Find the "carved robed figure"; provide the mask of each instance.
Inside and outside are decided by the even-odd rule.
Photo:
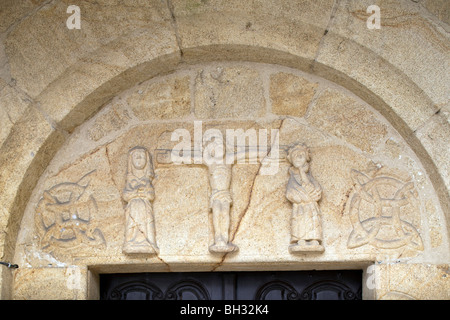
[[[291,239],[289,249],[290,253],[323,252],[324,248],[322,244],[322,229],[320,213],[318,202],[321,198],[322,190],[309,171],[309,164],[310,158],[308,148],[301,144],[297,144],[289,149],[287,159],[293,166],[289,169],[290,177],[287,186],[286,193],[286,197],[292,204],[291,227]]]
[[[136,147],[130,150],[128,157],[128,163],[126,183],[123,193],[123,199],[127,204],[125,212],[126,221],[125,234],[125,239],[123,249],[123,253],[140,253],[153,254],[159,252],[155,237],[155,225],[152,205],[155,195],[152,179],[154,178],[154,173],[150,154],[144,147]]]

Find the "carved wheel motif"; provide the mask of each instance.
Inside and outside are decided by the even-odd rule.
[[[94,170],[85,175],[77,182],[63,182],[52,187],[44,192],[36,208],[35,222],[37,230],[40,235],[40,244],[43,250],[51,246],[62,248],[72,248],[83,245],[95,247],[106,247],[105,239],[101,230],[92,224],[92,216],[97,214],[98,210],[96,201],[94,197],[86,191],[89,185]]]
[[[419,210],[418,199],[418,194],[413,182],[406,182],[393,177],[383,176],[379,176],[372,179],[360,172],[352,169],[352,173],[357,189],[350,201],[350,218],[353,226],[353,230],[349,236],[348,243],[348,248],[354,248],[369,244],[382,249],[390,249],[408,246],[416,250],[423,250],[423,244],[419,233],[413,225],[402,217],[401,209],[407,206],[416,212]]]

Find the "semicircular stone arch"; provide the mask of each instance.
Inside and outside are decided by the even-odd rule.
[[[220,259],[208,252],[211,236],[193,240],[172,239],[170,219],[164,220],[164,203],[154,203],[156,233],[162,248],[154,266],[150,268],[142,257],[131,259],[121,251],[124,203],[122,197],[128,149],[138,145],[145,146],[152,154],[156,175],[155,188],[165,190],[168,200],[175,196],[172,218],[178,215],[187,239],[195,220],[202,221],[203,236],[210,234],[212,223],[208,213],[208,182],[206,168],[200,165],[173,167],[158,163],[156,151],[171,147],[170,134],[178,128],[186,128],[194,137],[194,120],[202,121],[204,132],[210,128],[254,130],[279,130],[281,146],[287,147],[295,142],[305,143],[311,150],[311,171],[324,189],[320,203],[323,219],[325,254],[308,259],[303,267],[297,256],[289,254],[289,203],[284,196],[288,164],[282,161],[271,195],[277,199],[266,199],[265,177],[258,177],[258,165],[236,165],[233,169],[232,193],[248,199],[233,199],[230,236],[239,244],[239,254],[225,259],[224,266],[256,263],[264,245],[264,228],[274,228],[273,260],[280,255],[294,268],[314,266],[329,268],[335,263],[354,265],[361,262],[403,260],[409,263],[448,264],[448,183],[445,170],[448,164],[440,155],[447,138],[448,124],[445,119],[445,76],[436,71],[436,63],[445,62],[445,49],[449,41],[441,34],[446,25],[429,16],[423,9],[405,2],[397,9],[389,8],[393,13],[410,12],[417,20],[392,15],[382,39],[367,35],[364,29],[366,16],[355,3],[322,3],[323,9],[306,5],[285,18],[281,6],[268,4],[249,17],[250,7],[237,8],[209,5],[190,6],[182,1],[169,1],[167,5],[151,4],[151,19],[144,27],[137,25],[117,36],[105,25],[96,30],[92,21],[85,24],[93,39],[108,35],[104,40],[83,48],[81,37],[72,57],[62,48],[74,39],[64,40],[67,30],[57,35],[52,45],[64,54],[48,58],[47,69],[41,67],[25,71],[29,66],[18,55],[27,56],[21,44],[28,39],[23,36],[35,26],[56,19],[48,10],[65,9],[65,4],[57,2],[38,8],[27,19],[11,25],[6,32],[5,50],[9,70],[0,90],[14,97],[7,102],[18,107],[2,145],[2,223],[7,231],[2,236],[3,259],[19,261],[24,267],[13,282],[10,270],[2,270],[4,296],[26,297],[32,290],[23,281],[38,269],[49,276],[55,270],[65,279],[80,271],[83,279],[92,275],[86,269],[108,264],[104,273],[131,261],[139,271],[164,270],[185,253],[187,262],[200,263],[202,270],[221,269]],[[37,230],[36,213],[45,194],[59,204],[71,201],[66,189],[78,189],[80,210],[74,221],[82,225],[46,237],[57,241],[40,242],[51,229]],[[366,201],[356,205],[363,192],[357,186],[378,179],[385,194],[381,198],[394,200],[399,184],[413,183],[413,200],[401,207],[400,223],[397,227],[369,215],[374,204]],[[402,49],[424,47],[420,41],[430,35],[428,53],[437,58],[433,61],[418,55],[427,67],[417,69],[401,61],[401,51],[389,47],[399,33],[404,35],[425,26],[418,40],[401,38]],[[271,209],[281,211],[282,220],[274,216],[258,219],[260,212],[268,214]],[[186,205],[197,209],[193,216],[183,216],[179,210]],[[79,296],[88,296],[86,289],[70,289]],[[106,256],[106,252],[116,258],[94,261],[94,256]],[[40,55],[45,53],[41,46],[30,42]],[[444,141],[432,147],[428,143],[434,138]],[[389,216],[388,207],[382,207],[381,216]],[[211,15],[222,28],[210,24]],[[69,254],[64,246],[80,250]],[[33,74],[42,80],[33,83]],[[180,175],[184,188],[177,185]],[[430,85],[441,80],[441,87]],[[307,16],[316,13],[314,22]],[[60,215],[71,217],[70,210]],[[105,204],[115,209],[105,211]],[[379,232],[369,233],[376,226]],[[232,15],[238,9],[244,13]],[[179,251],[185,245],[187,253]]]

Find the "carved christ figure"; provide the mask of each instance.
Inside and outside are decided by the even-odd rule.
[[[154,189],[152,182],[154,174],[150,155],[146,149],[142,147],[136,147],[130,150],[128,157],[128,163],[126,185],[123,191],[123,198],[127,203],[125,214],[126,218],[125,239],[123,249],[123,253],[143,253],[150,254],[160,252],[156,244],[155,235],[155,225],[152,205],[155,195]]]
[[[205,161],[208,169],[211,192],[209,206],[212,212],[212,216],[214,231],[214,243],[208,248],[212,252],[223,253],[237,251],[238,247],[229,241],[230,215],[230,209],[232,202],[230,190],[232,171],[232,165],[225,163],[224,154],[224,143],[220,136],[214,136],[216,139],[207,138],[206,141],[211,140],[213,141],[206,143],[206,149],[211,152],[207,155],[211,157]],[[221,154],[217,154],[218,150],[222,150]]]
[[[289,169],[290,177],[287,186],[286,197],[292,204],[291,227],[291,243],[288,250],[292,253],[311,252],[323,252],[324,248],[322,244],[322,230],[320,212],[318,202],[321,197],[322,189],[309,172],[309,163],[310,159],[307,147],[301,144],[296,144],[288,151],[287,159],[293,166]]]

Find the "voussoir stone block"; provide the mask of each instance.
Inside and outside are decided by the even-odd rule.
[[[268,48],[299,57],[298,59],[287,58],[288,63],[298,63],[303,69],[307,69],[314,57],[329,20],[334,2],[329,0],[320,2],[306,1],[300,4],[295,1],[270,2],[262,1],[249,1],[245,2],[235,1],[205,1],[177,0],[171,2],[178,29],[178,33],[186,61],[210,60],[223,59],[228,60],[239,57],[252,61],[272,61],[274,57],[264,51],[263,48]],[[214,26],[209,22],[214,21]]]

